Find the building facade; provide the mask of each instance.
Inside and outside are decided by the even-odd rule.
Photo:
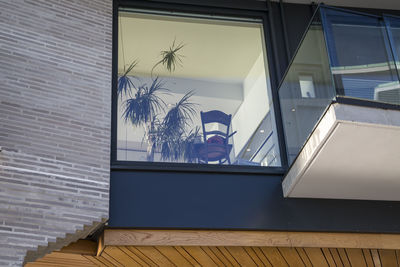
[[[314,266],[365,266],[357,261],[362,258],[367,266],[397,266],[400,246],[400,205],[397,192],[400,187],[399,153],[400,127],[400,58],[400,5],[394,1],[370,2],[328,1],[323,5],[302,1],[191,1],[169,0],[147,1],[37,1],[20,0],[0,2],[0,58],[1,62],[0,107],[0,181],[1,185],[0,266],[38,265],[163,266],[169,265]]]

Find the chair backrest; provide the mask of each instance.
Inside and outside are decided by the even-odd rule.
[[[207,142],[208,137],[207,136],[211,135],[215,135],[222,136],[226,141],[227,143],[227,137],[228,137],[231,120],[232,115],[230,113],[229,115],[223,112],[216,110],[210,110],[212,111],[204,112],[200,112],[201,117],[203,134],[204,138],[204,142]],[[210,124],[208,123],[218,123],[223,125],[226,127],[226,131],[222,131],[216,130],[206,131],[206,124]]]

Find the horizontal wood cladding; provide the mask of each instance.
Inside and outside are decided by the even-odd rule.
[[[358,233],[332,233],[310,232],[293,232],[271,231],[223,231],[203,230],[199,231],[195,230],[130,230],[108,229],[104,231],[104,246],[207,246],[237,246],[288,247],[315,247],[328,248],[332,247],[343,248],[395,249],[400,249],[400,234],[380,234]]]

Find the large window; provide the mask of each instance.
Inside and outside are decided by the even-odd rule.
[[[118,17],[118,115],[116,141],[116,160],[122,161],[173,162],[209,164],[270,166],[281,166],[278,142],[264,39],[262,21],[255,19],[234,18],[159,12],[149,12],[144,10],[120,9]]]

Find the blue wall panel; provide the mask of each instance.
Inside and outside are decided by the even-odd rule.
[[[273,176],[242,174],[216,174],[173,172],[152,172],[112,171],[111,179],[110,227],[148,228],[207,229],[240,229],[263,230],[318,231],[383,232],[393,232],[400,233],[400,202],[341,200],[305,199],[284,199],[282,193],[281,182],[282,176]]]

